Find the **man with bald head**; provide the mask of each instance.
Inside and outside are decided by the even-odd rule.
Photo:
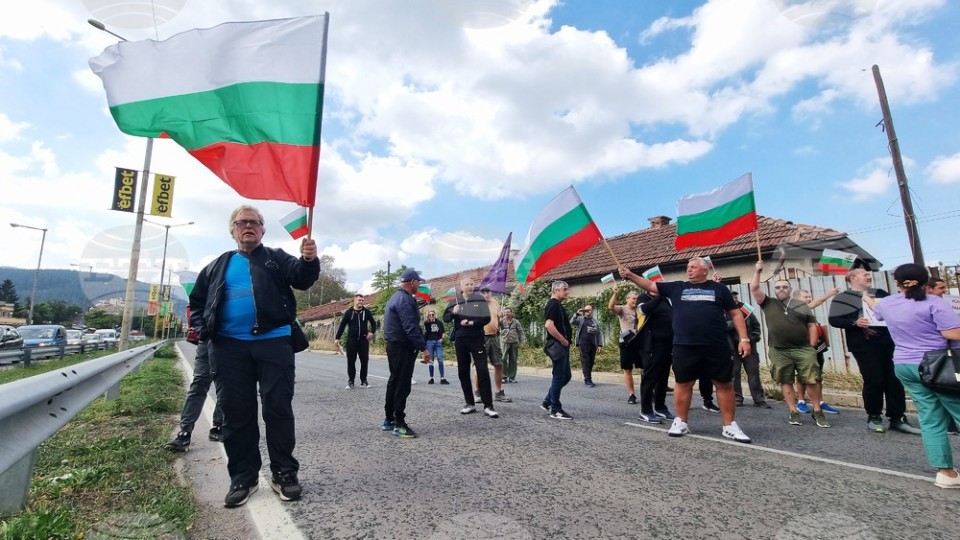
[[[742,358],[750,353],[751,346],[743,316],[734,301],[729,289],[722,284],[708,279],[709,265],[705,259],[696,257],[689,261],[686,269],[687,281],[665,282],[653,282],[621,266],[619,273],[645,290],[658,293],[671,301],[673,308],[673,368],[676,382],[674,393],[676,416],[667,435],[679,437],[690,433],[688,421],[693,385],[702,374],[707,376],[714,382],[722,418],[722,437],[749,444],[751,440],[735,422],[735,398],[732,379],[732,365],[727,335],[726,316],[730,318],[739,337],[738,352]]]

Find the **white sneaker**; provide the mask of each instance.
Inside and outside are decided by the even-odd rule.
[[[471,414],[477,412],[477,411],[476,407],[472,405],[469,405],[460,410],[460,414],[466,415],[467,414]]]
[[[489,417],[492,418],[498,418],[499,414],[493,409],[485,406],[484,410],[484,414]]]
[[[413,385],[417,384],[417,381],[416,380],[412,378],[411,380],[411,384]]]
[[[741,430],[734,420],[729,426],[724,426],[722,432],[723,437],[743,443],[751,443],[751,439]]]
[[[938,472],[936,477],[935,484],[938,487],[946,489],[960,489],[960,476],[954,477],[950,477],[940,472]]]
[[[690,433],[687,423],[682,420],[678,417],[675,417],[671,426],[668,431],[668,435],[672,437],[680,437],[686,435]]]

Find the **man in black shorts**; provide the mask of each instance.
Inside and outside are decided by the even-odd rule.
[[[691,401],[693,385],[701,375],[709,376],[715,386],[723,423],[722,437],[749,444],[752,440],[741,430],[735,421],[735,399],[732,380],[732,364],[726,334],[725,311],[733,322],[739,336],[738,351],[741,357],[749,355],[751,347],[742,313],[737,307],[728,288],[721,284],[707,279],[709,266],[703,258],[695,257],[687,263],[687,282],[652,282],[622,266],[619,270],[622,277],[628,279],[647,291],[654,291],[671,300],[674,312],[673,368],[676,381],[674,393],[676,417],[667,435],[679,437],[690,433],[687,423]]]

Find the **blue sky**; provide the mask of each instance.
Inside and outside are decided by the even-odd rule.
[[[880,65],[912,191],[927,263],[958,264],[960,248],[954,239],[959,217],[960,149],[958,72],[960,3],[943,0],[828,0],[594,1],[512,0],[417,0],[403,3],[374,0],[201,2],[197,0],[153,0],[159,19],[139,14],[144,4],[121,0],[39,1],[24,4],[0,21],[0,217],[0,266],[34,267],[41,233],[7,227],[7,221],[49,229],[43,259],[44,268],[93,267],[125,276],[133,216],[108,210],[114,166],[143,169],[144,140],[120,134],[107,112],[103,89],[86,62],[117,40],[85,24],[93,16],[129,39],[167,38],[181,31],[229,22],[331,12],[323,140],[315,236],[321,249],[346,270],[350,287],[364,288],[375,270],[407,264],[430,276],[492,263],[509,231],[520,249],[535,213],[566,186],[574,183],[605,236],[646,228],[650,215],[676,216],[676,202],[682,195],[710,190],[749,171],[753,174],[759,214],[846,231],[890,269],[911,259],[885,134],[876,124],[882,119],[870,66]],[[167,268],[195,270],[232,245],[226,229],[227,215],[243,200],[170,141],[157,142],[150,170],[178,177],[172,219],[147,218],[165,224],[195,223],[172,228]],[[298,250],[276,221],[293,208],[289,203],[255,201],[267,218],[266,244]],[[147,227],[140,280],[156,280],[162,255],[163,227]]]

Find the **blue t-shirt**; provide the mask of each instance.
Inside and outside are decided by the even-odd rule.
[[[673,307],[673,329],[674,333],[673,344],[678,345],[697,345],[729,347],[726,334],[726,324],[725,313],[737,308],[729,289],[720,283],[709,281],[696,284],[679,282],[657,282],[658,292],[663,296],[670,299]]]
[[[285,325],[261,334],[251,334],[252,330],[256,321],[256,311],[251,280],[249,260],[239,253],[235,253],[229,260],[225,274],[224,295],[219,309],[218,318],[220,326],[219,335],[241,340],[253,340],[270,339],[290,335],[290,325]]]

